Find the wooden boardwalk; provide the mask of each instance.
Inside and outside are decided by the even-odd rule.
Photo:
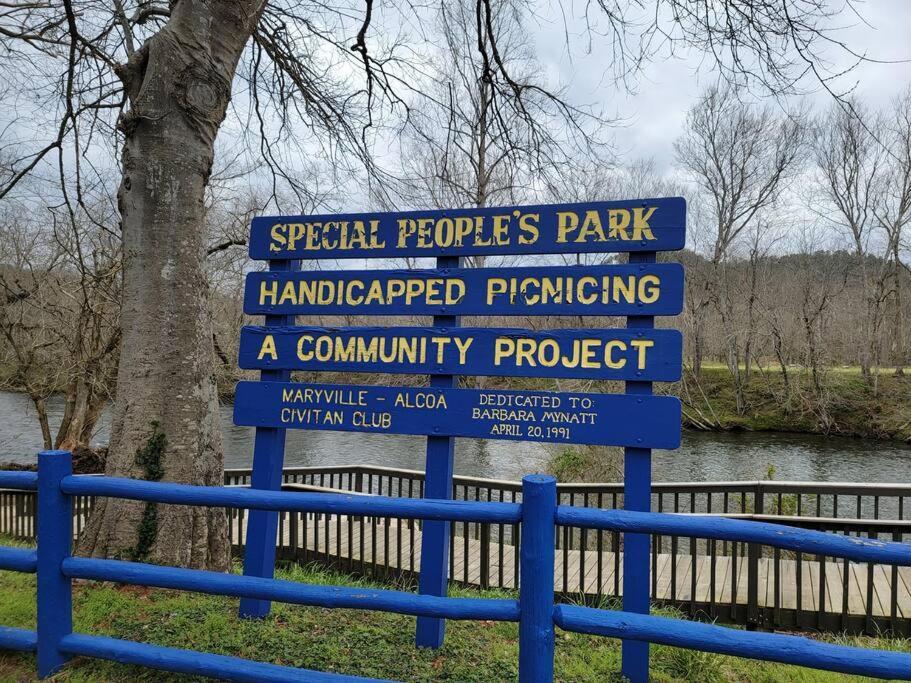
[[[822,612],[890,618],[911,619],[911,568],[897,568],[887,565],[871,565],[830,559],[821,564],[815,556],[804,555],[799,563],[784,550],[777,561],[765,556],[757,560],[757,607],[815,613]],[[307,515],[307,523],[301,515],[292,524],[286,514],[281,524],[280,553],[301,559],[329,561],[355,570],[372,567],[416,573],[420,566],[420,530],[416,524],[391,519],[349,518],[345,516]],[[680,604],[748,606],[748,561],[746,555],[696,555],[695,562],[683,540],[676,555],[664,552],[652,554],[652,599]],[[560,593],[611,596],[622,596],[622,554],[575,549],[555,551],[554,587]],[[451,579],[476,586],[515,588],[518,563],[516,546],[491,542],[485,554],[480,540],[457,536],[452,546]],[[3,506],[0,515],[9,529],[26,536],[32,536],[31,521],[18,518],[13,506]],[[242,545],[243,538],[238,536],[236,517],[232,524],[234,545]],[[825,591],[820,579],[824,570]],[[488,562],[484,572],[482,557]]]
[[[305,526],[298,520],[293,529],[287,518],[282,522],[280,546],[302,555],[302,550],[353,566],[375,565],[395,570],[416,571],[420,568],[420,530],[404,521],[376,519],[361,523],[361,519],[323,515],[317,524],[312,518]],[[659,553],[652,555],[655,570],[653,599],[681,602],[693,601],[700,603],[747,605],[748,565],[746,556],[702,555],[679,554]],[[894,568],[888,565],[869,565],[830,559],[824,562],[825,596],[824,612],[841,612],[845,605],[847,614],[866,615],[869,594],[872,616],[891,616],[893,576],[895,581],[896,613],[897,618],[911,618],[911,568]],[[778,600],[776,604],[775,560],[765,557],[758,559],[758,606],[816,612],[821,606],[820,562],[805,554],[800,563],[782,553],[778,565]],[[558,549],[555,554],[554,584],[556,592],[611,596],[622,595],[622,553]],[[508,545],[501,546],[490,542],[489,553],[482,553],[480,540],[458,536],[452,547],[451,578],[473,585],[482,586],[482,555],[488,558],[488,586],[516,587],[516,546]],[[233,543],[242,541],[235,530]],[[868,583],[868,574],[872,569],[874,579]]]

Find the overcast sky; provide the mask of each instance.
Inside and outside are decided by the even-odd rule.
[[[639,75],[637,92],[628,93],[605,78],[605,57],[595,53],[584,55],[581,47],[568,55],[561,21],[540,17],[528,26],[535,31],[538,57],[551,79],[568,84],[570,97],[577,102],[598,103],[606,114],[623,116],[626,124],[615,132],[617,150],[623,158],[654,157],[664,169],[672,162],[672,144],[682,131],[686,112],[703,87],[715,82],[716,75],[709,72],[707,60],[698,52],[652,63]],[[857,4],[866,24],[853,15],[845,14],[837,36],[871,59],[888,61],[893,63],[864,63],[838,81],[840,90],[848,90],[856,85],[858,93],[875,105],[883,104],[911,82],[911,61],[901,61],[911,59],[911,0],[869,0]],[[824,106],[832,97],[817,86],[816,91],[808,96],[815,105]],[[583,26],[578,16],[583,8],[578,6],[567,22],[581,33]],[[845,68],[850,62],[842,56],[839,66]],[[831,50],[831,59],[839,57]]]

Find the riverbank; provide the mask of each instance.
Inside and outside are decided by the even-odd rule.
[[[684,427],[706,431],[732,431],[741,430],[819,434],[911,442],[911,376],[895,376],[891,371],[879,373],[874,385],[866,381],[856,368],[842,368],[826,372],[817,391],[809,374],[804,371],[789,371],[787,382],[779,370],[754,371],[744,391],[745,410],[738,412],[734,384],[726,367],[705,366],[697,379],[689,372],[682,382],[670,388],[683,400]]]
[[[235,656],[298,667],[404,681],[494,681],[517,680],[518,628],[514,623],[449,621],[445,646],[439,650],[416,649],[413,644],[414,618],[388,613],[275,604],[271,615],[263,620],[238,620],[236,599],[138,587],[120,587],[110,584],[80,583],[74,589],[74,627],[76,631]],[[662,646],[652,646],[652,680],[659,682],[684,681],[693,683],[752,682],[780,683],[795,681],[810,683],[870,680],[862,678]],[[617,640],[558,631],[555,661],[555,681],[579,683],[619,681],[620,647]],[[97,660],[76,659],[51,680],[70,683],[108,681],[167,683],[200,679]],[[35,628],[35,576],[0,571],[0,624],[22,628]],[[279,570],[278,578],[301,583],[388,587],[312,567]],[[0,681],[34,681],[34,656],[0,651]],[[866,638],[829,638],[842,644],[906,651],[911,650],[910,641]],[[451,597],[516,597],[502,593],[451,588]],[[0,545],[11,545],[10,539],[0,537]]]

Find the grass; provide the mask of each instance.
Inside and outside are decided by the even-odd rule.
[[[236,618],[237,600],[165,590],[86,583],[74,587],[74,628],[79,631],[319,670],[407,681],[505,681],[517,679],[517,624],[486,622],[448,622],[446,645],[437,652],[413,648],[414,618],[378,612],[337,610],[276,604],[270,617],[261,621],[243,621]],[[653,681],[829,682],[866,679],[661,646],[652,646]],[[555,662],[555,680],[576,683],[619,681],[620,650],[618,641],[558,631]],[[76,659],[52,680],[69,682],[108,681],[151,682],[190,681],[199,679],[97,660]],[[35,627],[35,576],[0,571],[0,624],[28,628]],[[281,579],[319,584],[378,585],[311,566],[287,568],[278,573]],[[32,655],[0,652],[0,682],[34,681],[36,664]],[[836,638],[846,644],[910,651],[909,641],[865,638]],[[451,595],[503,597],[503,593],[452,588]],[[0,538],[1,545],[16,545],[7,539]]]
[[[861,367],[858,365],[836,365],[823,369],[827,373],[834,373],[861,376]],[[707,361],[703,361],[700,367],[704,370],[723,370],[727,371],[728,367],[726,363]],[[876,368],[871,368],[871,372],[883,376],[889,376],[893,375],[895,371],[895,367],[880,367]],[[796,374],[809,374],[810,370],[802,366],[794,365],[788,365],[788,372]],[[770,365],[761,367],[763,372],[780,372],[780,368]],[[741,372],[745,369],[744,363],[739,365]]]

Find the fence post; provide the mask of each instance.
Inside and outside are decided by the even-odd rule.
[[[556,490],[556,480],[553,476],[536,474],[524,477],[522,481],[523,500],[522,505],[522,533],[520,551],[520,576],[519,683],[551,683],[553,679],[554,653],[554,625],[553,621]]]
[[[359,493],[363,492],[363,472],[358,469],[355,474],[355,478],[354,491],[359,492]]]
[[[490,558],[490,523],[481,523],[480,528],[480,584],[483,589],[489,588]]]
[[[59,649],[62,638],[72,632],[72,601],[71,580],[62,573],[62,561],[70,555],[72,540],[72,506],[70,497],[61,492],[60,483],[63,478],[72,474],[72,457],[69,451],[51,450],[38,453],[37,580],[37,657],[39,678],[46,678],[60,669],[70,657]]]
[[[758,604],[759,582],[759,563],[761,556],[761,545],[754,543],[749,543],[747,549],[747,603],[746,626],[747,630],[754,630],[761,625],[760,608]],[[754,492],[754,514],[759,515],[764,514],[764,495],[761,482],[759,482]]]

